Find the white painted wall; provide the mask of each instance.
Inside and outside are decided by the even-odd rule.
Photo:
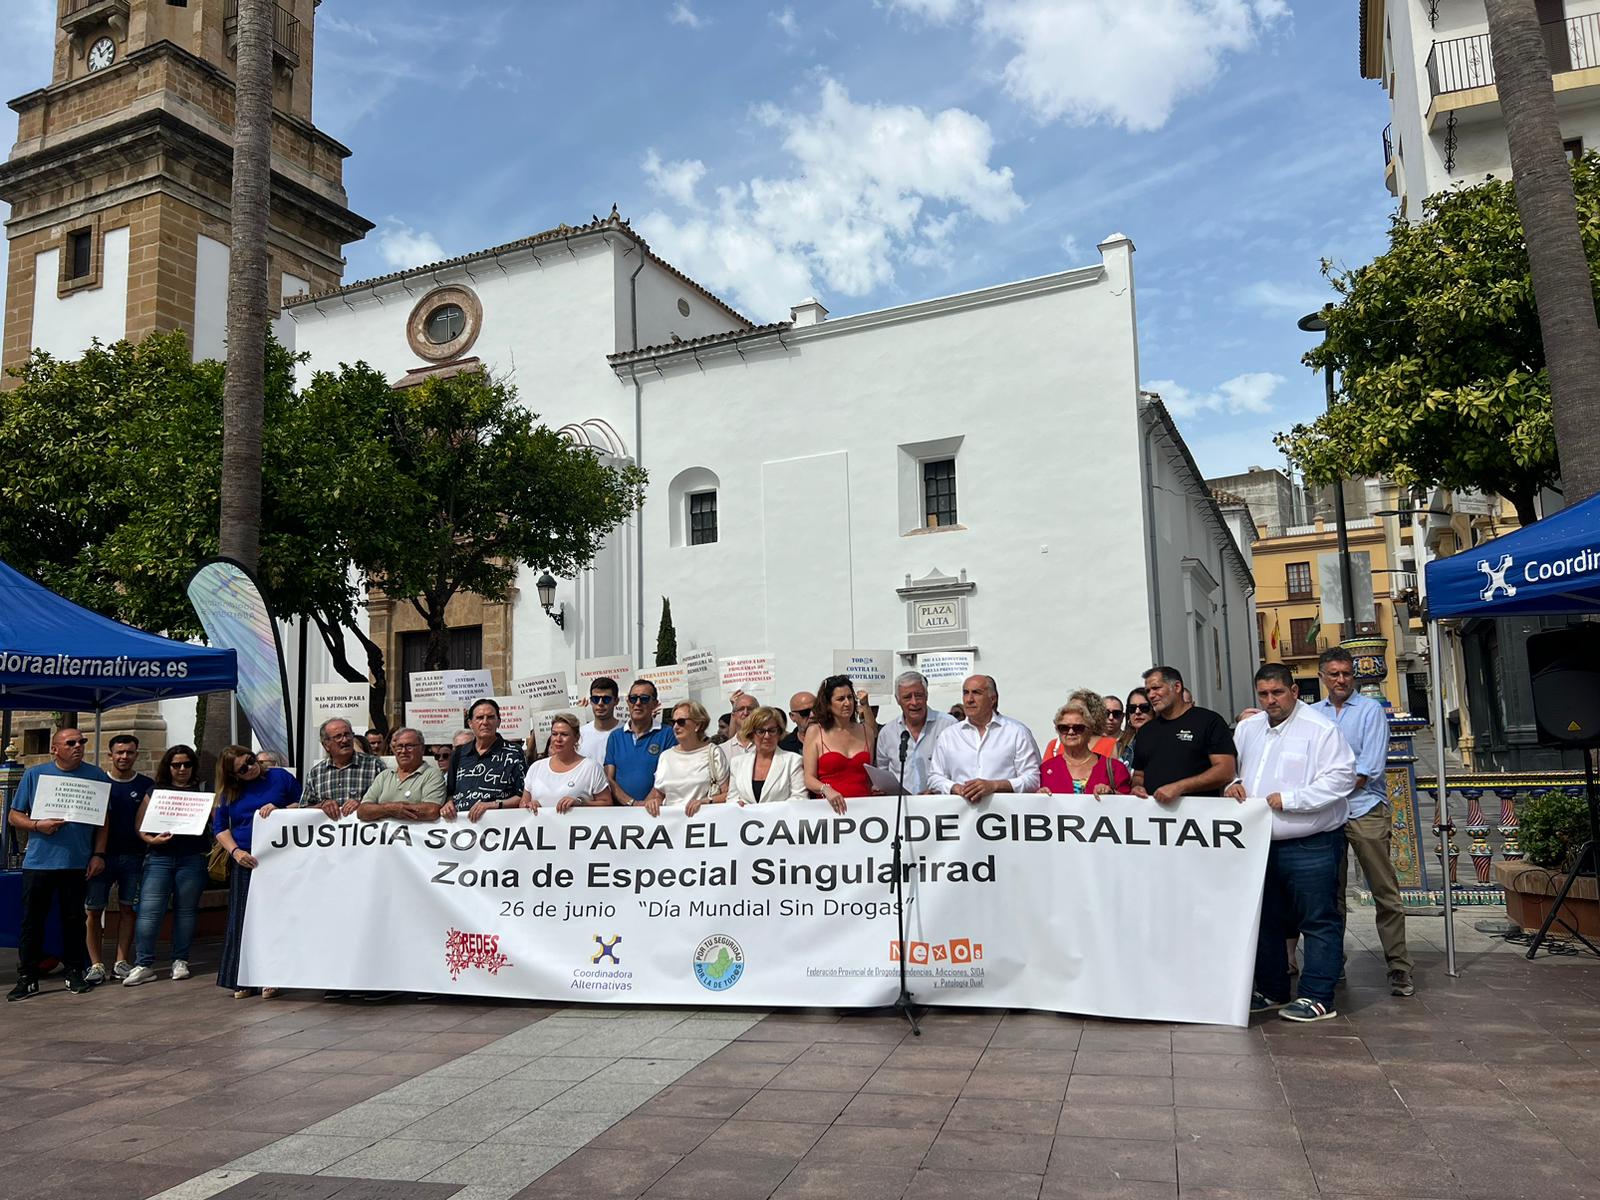
[[[101,248],[102,262],[101,285],[57,296],[61,252],[55,248],[35,255],[35,289],[31,348],[44,350],[60,360],[80,357],[96,338],[107,345],[126,337],[129,259],[129,228],[123,227],[104,231]]]

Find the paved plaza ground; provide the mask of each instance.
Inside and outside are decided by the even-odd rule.
[[[930,1011],[919,1039],[891,1012],[646,1009],[462,1002],[364,1004],[300,992],[235,1002],[206,976],[206,946],[191,980],[67,995],[56,977],[45,995],[0,1009],[0,1197],[200,1200],[211,1196],[350,1200],[832,1197],[1135,1200],[1328,1196],[1404,1198],[1600,1197],[1600,960],[1569,955],[1525,961],[1519,949],[1473,931],[1484,909],[1461,919],[1460,978],[1445,975],[1438,917],[1409,919],[1419,991],[1409,1000],[1389,996],[1369,909],[1351,915],[1349,978],[1338,1019],[1306,1027],[1258,1017],[1244,1030],[983,1010]]]

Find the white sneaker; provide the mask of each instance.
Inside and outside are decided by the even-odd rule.
[[[125,960],[118,960],[113,966],[113,972],[116,978],[125,980],[134,970],[134,964],[130,963]]]
[[[187,960],[175,960],[172,965],[171,976],[172,980],[182,980],[190,978],[191,974]]]
[[[134,986],[157,979],[157,973],[153,967],[143,965],[139,965],[131,968],[123,979],[123,986]]]
[[[100,963],[93,963],[83,976],[84,982],[92,985],[105,982],[107,975],[104,965]]]

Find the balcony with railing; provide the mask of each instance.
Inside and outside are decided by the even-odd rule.
[[[129,0],[68,0],[60,19],[61,28],[73,39],[77,40],[96,28],[109,27],[118,38],[126,36],[130,7]]]
[[[1435,98],[1453,93],[1494,85],[1495,79],[1489,34],[1481,33],[1434,43],[1426,63],[1431,95]],[[1543,30],[1552,73],[1558,75],[1600,66],[1600,14],[1587,14],[1545,24]]]
[[[274,57],[280,65],[292,71],[300,65],[299,40],[300,21],[293,16],[292,12],[281,5],[274,5],[273,42]],[[227,0],[224,16],[224,29],[230,57],[236,54],[239,13],[239,0]]]

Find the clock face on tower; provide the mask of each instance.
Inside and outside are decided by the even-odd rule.
[[[87,66],[90,71],[97,71],[111,66],[115,59],[115,44],[110,37],[102,37],[93,43],[88,53],[87,60]]]

